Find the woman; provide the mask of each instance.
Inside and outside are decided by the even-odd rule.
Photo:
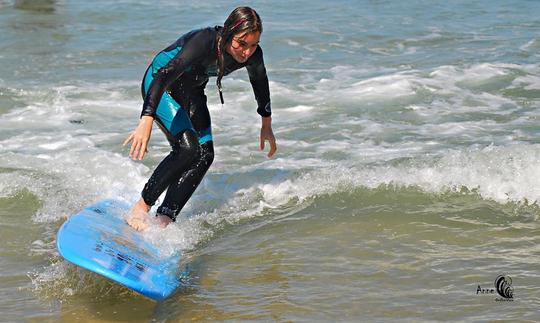
[[[192,31],[182,36],[173,44],[156,55],[145,74],[142,85],[144,104],[139,124],[126,140],[123,145],[132,142],[129,154],[132,159],[141,160],[145,156],[154,120],[165,134],[172,148],[171,152],[157,167],[143,189],[140,200],[131,208],[127,218],[128,224],[140,231],[148,226],[147,215],[151,207],[162,193],[167,189],[166,195],[156,214],[159,224],[164,227],[173,222],[184,205],[188,201],[213,161],[214,156],[210,117],[204,90],[210,76],[217,76],[217,85],[222,105],[223,101],[221,82],[223,76],[243,67],[247,69],[258,106],[257,112],[262,118],[262,125],[260,135],[260,149],[264,149],[265,140],[270,142],[269,158],[273,155],[277,148],[271,125],[271,109],[268,80],[264,64],[262,50],[258,45],[262,31],[262,23],[256,11],[248,7],[238,7],[230,14],[223,27],[216,26]]]

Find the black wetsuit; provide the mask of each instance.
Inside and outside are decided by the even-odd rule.
[[[143,189],[142,196],[147,205],[154,205],[159,196],[167,189],[166,197],[156,213],[168,216],[174,220],[193,193],[211,164],[214,157],[210,115],[204,90],[210,76],[217,76],[217,35],[222,27],[210,27],[192,31],[182,36],[174,43],[156,55],[146,72],[142,84],[142,92],[144,103],[141,116],[152,116],[165,134],[171,145],[172,151],[158,166]],[[245,63],[238,63],[228,53],[224,52],[224,75],[228,74],[243,67],[247,69],[258,106],[257,111],[262,117],[271,116],[271,107],[268,81],[261,48],[258,47]]]

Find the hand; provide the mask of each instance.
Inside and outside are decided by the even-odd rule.
[[[271,117],[263,117],[262,120],[262,125],[260,135],[260,150],[263,150],[265,147],[265,141],[269,141],[270,145],[270,150],[267,155],[269,158],[273,156],[277,149],[276,141],[271,127]]]
[[[142,160],[146,154],[147,150],[148,143],[150,139],[152,128],[153,118],[150,116],[143,116],[140,121],[137,127],[128,137],[124,142],[123,146],[127,145],[132,140],[132,144],[130,149],[129,156],[134,160]]]

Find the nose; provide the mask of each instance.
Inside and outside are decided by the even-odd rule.
[[[253,52],[253,49],[249,48],[245,49],[242,52],[242,53],[244,56],[245,57],[250,57]]]

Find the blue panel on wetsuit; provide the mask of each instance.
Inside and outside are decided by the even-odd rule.
[[[156,56],[153,61],[152,64],[154,71],[155,72],[166,65],[180,52],[181,48],[182,47],[178,47],[170,51],[163,51],[159,53]]]
[[[165,127],[173,136],[187,129],[194,130],[188,115],[184,109],[165,91],[162,96],[157,108],[156,113],[157,116]],[[144,84],[145,93],[147,93],[153,81],[153,73],[157,72],[159,69],[166,65],[181,51],[181,47],[177,47],[170,51],[162,51],[155,57],[152,63],[152,71],[146,73]]]
[[[188,114],[181,106],[168,92],[164,92],[156,109],[155,113],[161,123],[172,136],[174,136],[188,129],[192,130],[198,134],[200,144],[202,144],[213,140],[210,127],[201,131],[195,131]],[[154,79],[154,73],[156,73],[170,62],[177,55],[181,52],[182,48],[181,46],[174,47],[170,46],[167,50],[162,51],[156,55],[152,62],[151,67],[147,70],[143,84],[145,96],[147,94]],[[186,72],[191,71],[192,67],[190,66],[185,69]]]
[[[213,140],[211,131],[211,127],[208,128],[198,132],[197,133],[199,137],[199,143],[202,144]]]

